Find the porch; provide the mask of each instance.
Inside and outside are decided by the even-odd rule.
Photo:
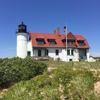
[[[33,56],[36,57],[44,57],[48,56],[48,49],[46,48],[34,48],[33,51]]]
[[[54,59],[48,56],[41,56],[43,57],[36,56],[38,57],[35,56],[31,57],[37,60],[45,61],[48,60],[52,60]]]
[[[49,57],[48,54],[48,49],[46,48],[33,48],[33,52],[32,50],[33,54],[32,56],[31,56],[31,52],[28,52],[27,55],[29,57],[31,57],[35,59],[38,60],[52,60],[54,58]]]
[[[79,49],[79,61],[86,61],[87,59],[87,49]]]
[[[32,51],[27,51],[27,56],[30,57],[41,57],[48,56],[48,49],[46,48],[33,48]]]

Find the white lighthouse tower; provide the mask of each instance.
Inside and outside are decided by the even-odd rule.
[[[17,57],[24,58],[27,56],[27,46],[28,36],[27,27],[23,22],[19,25],[18,26],[18,32],[16,32],[17,38]]]

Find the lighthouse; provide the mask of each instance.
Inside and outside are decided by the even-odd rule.
[[[19,25],[18,26],[18,31],[16,32],[17,40],[17,57],[24,58],[27,56],[27,46],[28,36],[27,27],[23,22]]]

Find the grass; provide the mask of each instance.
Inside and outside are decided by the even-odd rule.
[[[95,69],[100,69],[100,62],[83,62],[85,61],[77,62],[70,62],[56,61],[41,61],[39,62],[43,62],[47,64],[49,68],[50,67],[56,67],[67,66],[71,66],[77,68],[82,68]]]
[[[41,61],[39,62],[43,62],[47,64],[49,68],[50,67],[54,67],[65,66],[67,65],[66,62],[58,61],[60,62],[56,61]]]
[[[95,94],[93,92],[93,88],[94,82],[98,81],[97,80],[92,74],[92,73],[85,70],[73,70],[72,68],[68,67],[64,66],[66,67],[59,67],[56,69],[51,71],[52,77],[51,76],[50,78],[48,73],[43,74],[31,79],[31,80],[26,81],[22,81],[16,84],[10,88],[9,88],[8,92],[6,92],[1,100],[63,100],[68,97],[71,98],[68,100],[98,100],[100,99],[96,99]]]
[[[42,75],[40,75],[27,81],[22,81],[16,84],[8,89],[8,92],[4,92],[5,94],[3,98],[1,99],[0,100],[63,100],[65,99],[61,99],[61,96],[67,97],[68,96],[70,97],[70,99],[71,100],[82,100],[83,97],[84,99],[85,100],[100,100],[96,98],[93,92],[94,87],[93,86],[95,82],[97,82],[96,78],[97,78],[98,75],[96,73],[95,77],[96,76],[95,78],[93,73],[93,76],[91,73],[93,72],[89,72],[85,70],[84,69],[100,69],[100,62],[69,62],[55,61],[40,61],[38,62],[42,62],[48,65],[48,67],[54,68],[58,68],[57,69],[50,71],[52,72],[45,73]],[[71,67],[78,69],[78,68],[82,68],[83,70],[73,70]],[[59,89],[59,88],[60,84],[61,86],[60,88],[64,89],[63,92]],[[70,93],[71,90],[72,94]],[[52,77],[49,76],[52,75]],[[2,91],[2,90],[0,91],[1,93]],[[71,99],[72,98],[74,98],[75,99]],[[70,68],[67,67],[69,66]],[[69,89],[70,91],[68,91]],[[3,96],[2,94],[1,96]],[[81,97],[81,99],[79,98]],[[100,73],[99,74],[100,76]]]

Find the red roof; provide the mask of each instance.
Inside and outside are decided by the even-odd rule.
[[[30,33],[30,38],[32,41],[32,45],[33,47],[44,48],[48,48],[46,47],[50,48],[54,48],[58,47],[61,48],[65,48],[66,46],[66,41],[65,42],[66,36],[65,34],[59,34],[61,35],[55,34],[51,34],[37,33],[33,32],[35,33],[31,32],[33,33]],[[68,45],[67,47],[70,48],[90,48],[88,43],[86,39],[80,35],[73,35],[71,32],[67,34],[67,39],[70,40],[74,40],[75,42],[75,44],[73,46],[71,45],[72,46]],[[43,45],[39,45],[37,41],[37,39],[44,39],[44,44]],[[51,45],[50,45],[48,40],[50,39],[54,39],[56,43],[57,44]],[[85,45],[84,46],[80,46],[78,42],[79,41],[81,40],[84,41]]]
[[[42,39],[46,38],[42,36],[43,35],[39,35],[35,38]]]

